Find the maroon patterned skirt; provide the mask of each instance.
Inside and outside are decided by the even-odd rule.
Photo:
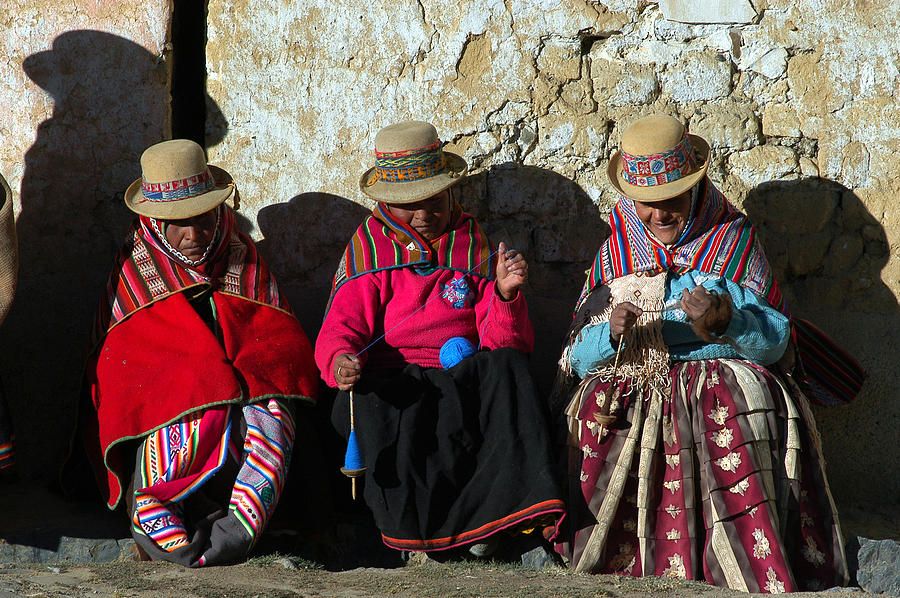
[[[817,432],[805,398],[790,380],[783,381],[763,367],[737,360],[675,362],[668,372],[668,389],[638,391],[629,379],[603,381],[599,379],[584,381],[568,406],[569,527],[557,548],[577,571],[661,576],[704,580],[712,584],[750,592],[783,592],[820,589],[847,583],[847,571],[837,515],[825,476]],[[604,427],[596,422],[601,402],[615,419]]]

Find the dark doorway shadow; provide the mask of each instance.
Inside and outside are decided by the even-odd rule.
[[[832,491],[845,514],[855,509],[891,508],[895,514],[900,512],[900,446],[896,441],[900,409],[895,374],[900,353],[900,310],[893,292],[882,280],[882,272],[889,262],[890,246],[880,219],[873,215],[855,192],[826,178],[766,183],[751,191],[743,207],[759,230],[764,247],[793,314],[815,322],[861,361],[870,376],[859,398],[848,406],[814,409],[823,441]]]
[[[16,426],[20,472],[34,483],[54,478],[74,430],[75,412],[92,321],[112,260],[132,216],[121,203],[123,190],[140,174],[139,157],[144,148],[165,138],[169,131],[168,67],[163,59],[130,40],[102,31],[72,30],[56,37],[51,49],[28,56],[22,65],[27,76],[54,98],[53,115],[37,127],[35,141],[26,154],[20,197],[21,211],[17,224],[20,250],[20,282],[18,299],[4,330],[3,359]],[[51,542],[52,528],[58,524],[60,534],[72,527],[69,513],[43,513],[39,528],[48,532],[34,542]],[[99,524],[85,528],[103,528]]]
[[[341,570],[363,566],[393,567],[403,564],[397,554],[385,547],[364,502],[350,500],[349,480],[340,473],[346,444],[331,425],[331,411],[335,393],[322,384],[316,406],[297,414],[297,442],[282,505],[290,505],[289,509],[279,508],[275,516],[287,527],[302,531],[297,545],[279,545],[270,539],[263,549],[307,555],[331,569]],[[286,202],[263,207],[257,215],[257,226],[263,237],[257,244],[311,341],[317,336],[331,289],[331,283],[346,243],[371,210],[348,199],[327,193],[308,192],[299,194]]]
[[[530,315],[536,332],[535,352],[532,357],[532,367],[539,389],[547,396],[553,382],[565,332],[571,323],[572,311],[585,280],[585,273],[601,244],[609,234],[609,229],[598,207],[576,182],[551,170],[512,163],[504,163],[467,178],[460,186],[460,199],[464,207],[475,215],[494,244],[504,241],[511,247],[521,250],[529,261],[529,282],[526,289]]]

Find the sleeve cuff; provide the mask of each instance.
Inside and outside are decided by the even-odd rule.
[[[527,303],[524,297],[524,292],[520,289],[517,294],[516,297],[508,301],[504,300],[496,288],[496,283],[494,283],[492,292],[494,296],[492,309],[496,310],[499,316],[509,318],[515,318],[521,315],[523,310],[527,309]]]

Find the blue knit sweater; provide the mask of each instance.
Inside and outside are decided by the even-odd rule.
[[[679,305],[683,289],[690,291],[701,283],[707,290],[730,294],[734,309],[730,323],[722,337],[727,342],[723,344],[708,344],[696,336],[687,321],[686,314],[679,308],[663,312],[663,336],[673,361],[685,361],[724,358],[746,359],[764,365],[776,362],[783,354],[788,344],[790,332],[788,319],[753,292],[723,278],[692,270],[680,276],[672,273],[667,273],[665,306]],[[590,371],[612,359],[616,351],[611,343],[609,323],[601,323],[584,327],[573,345],[569,358],[572,369],[582,378]]]

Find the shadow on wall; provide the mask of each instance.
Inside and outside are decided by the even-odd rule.
[[[25,169],[21,189],[21,213],[17,223],[21,258],[19,297],[3,333],[11,342],[4,343],[4,361],[17,436],[20,471],[30,478],[51,478],[67,449],[91,324],[115,254],[132,217],[122,203],[123,190],[140,174],[139,156],[146,147],[169,137],[168,67],[164,59],[127,39],[101,31],[73,30],[56,37],[50,50],[32,54],[22,64],[27,76],[49,94],[55,101],[52,116],[38,126],[34,143],[25,156]]]
[[[597,208],[583,190],[571,180],[549,170],[510,163],[492,167],[483,172],[467,177],[458,187],[457,196],[465,209],[476,217],[495,245],[501,241],[525,254],[530,263],[530,281],[526,291],[538,338],[533,362],[539,382],[547,390],[553,378],[563,336],[570,322],[571,312],[583,284],[586,270],[608,230]],[[258,227],[265,238],[257,243],[307,332],[314,338],[321,323],[333,276],[344,247],[370,210],[346,198],[325,193],[310,192],[297,195],[288,202],[265,207],[257,214]]]
[[[900,419],[894,375],[900,343],[900,310],[893,292],[881,281],[881,272],[888,262],[890,250],[884,228],[853,191],[825,178],[766,183],[753,190],[745,201],[744,209],[759,229],[764,247],[793,314],[812,320],[854,354],[869,372],[869,379],[857,401],[847,406],[815,409],[823,441],[832,489],[841,504],[900,504],[900,446],[896,441],[896,427]]]
[[[311,340],[315,338],[321,325],[333,278],[343,250],[356,229],[371,211],[346,198],[326,193],[309,192],[299,194],[287,202],[263,207],[257,215],[257,225],[264,238],[256,244],[268,263],[297,316]]]
[[[530,315],[536,331],[535,353],[532,357],[532,368],[539,388],[547,395],[553,381],[564,335],[571,322],[571,314],[585,280],[585,273],[601,243],[609,235],[609,229],[596,205],[579,185],[570,179],[550,170],[513,163],[503,163],[469,177],[461,186],[460,193],[462,205],[476,216],[494,244],[505,241],[509,247],[521,250],[529,261],[529,282],[526,289]]]

